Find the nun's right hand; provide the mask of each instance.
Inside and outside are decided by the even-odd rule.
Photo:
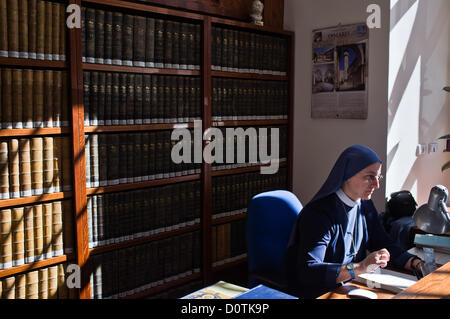
[[[386,267],[390,259],[390,255],[388,251],[388,250],[383,248],[383,249],[373,252],[366,257],[359,265],[358,269],[360,273],[370,273],[374,271],[379,268],[379,267],[384,268]]]

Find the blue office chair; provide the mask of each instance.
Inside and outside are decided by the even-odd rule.
[[[303,207],[299,200],[293,193],[283,190],[276,190],[262,193],[254,196],[251,200],[247,213],[247,247],[248,253],[249,287],[251,288],[261,284],[283,291],[287,291],[287,283],[285,265],[285,259],[287,247],[291,232],[294,226],[297,216]]]

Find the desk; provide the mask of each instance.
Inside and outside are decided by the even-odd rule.
[[[376,293],[379,299],[424,299],[428,298],[439,299],[450,299],[450,262],[449,262],[432,273],[417,282],[399,294],[396,294],[386,290],[377,288],[368,288],[367,286],[357,283],[352,282],[338,288],[319,297],[318,299],[350,299],[347,295],[348,292],[354,289],[360,288],[372,291]]]
[[[368,288],[367,286],[354,282],[352,282],[338,288],[319,297],[316,299],[352,299],[347,296],[349,291],[356,289],[362,289],[369,290],[376,293],[379,299],[390,299],[394,297],[395,293],[382,289],[374,288]]]
[[[416,283],[394,297],[396,299],[440,299],[450,299],[450,261],[448,263],[434,271],[434,272],[423,278]]]

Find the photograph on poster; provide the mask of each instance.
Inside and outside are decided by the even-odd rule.
[[[367,99],[368,95],[368,87],[367,83],[368,75],[368,27],[364,24],[354,24],[350,25],[340,25],[313,31],[312,56],[312,85],[311,118],[363,119],[367,119],[368,111]]]

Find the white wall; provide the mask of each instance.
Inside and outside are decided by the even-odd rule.
[[[450,157],[447,153],[441,152],[446,148],[443,140],[438,141],[438,152],[416,156],[417,143],[427,144],[435,141],[439,137],[450,133],[450,93],[443,92],[442,88],[450,84],[450,0],[391,0],[390,62],[389,75],[389,98],[387,156],[389,168],[387,172],[387,193],[400,189],[410,189],[420,205],[426,202],[432,185],[441,184],[450,187],[450,170],[441,173],[441,167]]]
[[[389,10],[389,0],[285,0],[285,29],[295,31],[295,83],[294,116],[293,190],[303,204],[307,203],[319,189],[325,180],[340,153],[349,146],[355,144],[364,144],[374,149],[382,160],[386,164],[386,153],[388,94]],[[382,12],[381,18],[382,22],[381,29],[371,29],[369,35],[369,91],[368,120],[361,120],[311,119],[311,88],[312,68],[311,64],[312,48],[311,41],[313,29],[334,26],[340,24],[347,24],[365,22],[370,14],[366,12],[367,5],[375,3],[380,5]],[[374,195],[373,199],[379,211],[384,210],[384,198],[385,188],[383,184],[380,189]],[[385,169],[383,164],[383,175]]]

